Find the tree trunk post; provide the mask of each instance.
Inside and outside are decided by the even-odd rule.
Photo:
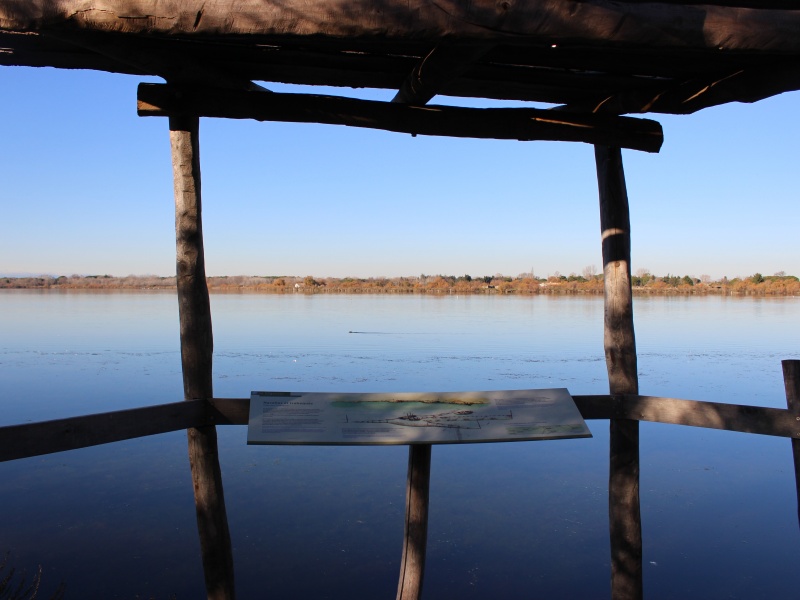
[[[800,360],[783,360],[782,363],[787,403],[788,409],[795,414],[797,419],[800,420]],[[795,472],[796,486],[798,501],[798,522],[800,525],[800,439],[791,439]]]
[[[630,258],[630,222],[628,200],[620,148],[595,146],[595,153],[599,190],[604,278],[604,346],[611,395],[638,394],[637,362],[633,320]],[[641,600],[643,596],[642,565],[642,541],[639,490],[639,421],[623,419],[610,419],[609,515],[611,551],[611,587],[613,600]]]
[[[409,457],[406,496],[406,511],[403,549],[400,575],[396,600],[417,600],[421,597],[426,553],[430,479],[431,451],[431,444],[409,445]]]
[[[205,273],[201,210],[201,189],[199,155],[199,117],[176,115],[169,118],[171,152],[173,165],[176,220],[177,279],[180,325],[181,353],[185,400],[213,398],[212,365],[213,342],[210,305]],[[224,500],[223,487],[219,462],[216,430],[214,425],[187,429],[189,455],[195,499],[198,528],[207,595],[210,600],[231,600],[235,599],[232,550]]]

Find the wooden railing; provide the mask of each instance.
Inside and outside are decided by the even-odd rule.
[[[209,401],[195,400],[11,426],[0,427],[0,462],[70,450],[208,425],[247,425],[249,412],[249,398],[214,398]],[[574,395],[574,400],[584,419],[593,420],[617,418],[699,427],[782,437],[800,441],[800,412],[796,409],[784,409],[639,395]]]

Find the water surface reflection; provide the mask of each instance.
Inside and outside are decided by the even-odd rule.
[[[247,397],[252,389],[307,391],[404,391],[565,387],[578,394],[607,392],[602,345],[602,298],[532,298],[261,295],[212,295],[215,335],[215,394],[224,397]],[[425,597],[608,597],[608,551],[606,511],[607,423],[593,421],[594,439],[434,448]],[[66,581],[69,597],[200,597],[203,586],[184,433],[176,433],[2,464],[4,516],[1,538],[20,569],[44,565],[46,585]],[[311,448],[246,446],[244,427],[220,429],[221,456],[240,596],[345,598],[393,596],[400,561],[407,452],[405,448]],[[642,423],[642,493],[647,598],[768,598],[793,595],[798,535],[790,450],[787,440]],[[14,292],[0,294],[0,379],[5,393],[1,422],[8,424],[179,400],[182,396],[176,302],[173,294],[87,294]],[[797,358],[798,299],[644,298],[635,301],[642,393],[717,401],[783,406],[780,359]]]

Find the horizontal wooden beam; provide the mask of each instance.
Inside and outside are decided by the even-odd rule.
[[[736,70],[720,75],[700,77],[685,81],[664,83],[659,87],[631,89],[612,94],[598,95],[593,99],[566,105],[564,109],[576,111],[602,112],[608,114],[647,113],[690,114],[709,107],[732,102],[752,103],[777,94],[800,89],[800,68],[795,60],[778,62],[770,65]]]
[[[659,0],[661,4],[696,5],[707,5],[759,9],[777,9],[796,10],[798,7],[797,0]],[[624,3],[641,3],[643,0],[617,0]]]
[[[181,49],[173,48],[168,52],[156,52],[128,37],[120,36],[112,37],[83,32],[60,32],[45,32],[44,37],[60,41],[97,54],[108,59],[116,61],[120,64],[119,71],[135,70],[144,73],[152,73],[164,78],[168,82],[177,84],[206,85],[212,84],[216,87],[254,91],[268,91],[244,77],[239,77],[227,70],[208,64],[203,64],[187,52],[185,47]]]
[[[250,398],[213,398],[208,401],[195,400],[19,425],[0,427],[0,462],[64,451],[207,425],[248,425]],[[789,410],[781,409],[646,396],[574,395],[574,400],[584,419],[591,420],[618,418],[700,427],[800,439],[800,416]]]
[[[214,398],[210,400],[209,417],[213,424],[220,425],[247,425],[249,421],[250,398]]]
[[[344,3],[327,0],[247,0],[208,2],[204,0],[0,0],[0,30],[37,31],[48,29],[69,29],[153,35],[201,37],[218,36],[222,38],[272,36],[376,38],[413,38],[431,41],[456,38],[504,42],[525,39],[546,43],[559,43],[565,40],[636,47],[699,48],[711,51],[756,50],[767,48],[778,53],[800,51],[800,11],[731,6],[716,0],[712,4],[605,0],[523,0],[516,2],[441,0],[350,0]],[[771,0],[764,6],[785,7],[790,2]],[[750,4],[739,0],[732,0],[732,4]]]
[[[566,44],[552,47],[518,42],[495,46],[456,77],[457,61],[451,70],[436,51],[433,64],[425,57],[432,44],[417,41],[344,39],[302,45],[297,39],[280,38],[267,45],[237,42],[214,43],[175,38],[92,33],[81,31],[34,34],[0,32],[0,65],[53,66],[63,68],[88,68],[127,73],[160,75],[172,83],[193,83],[218,87],[241,87],[251,80],[303,84],[398,89],[405,80],[420,97],[433,91],[443,95],[543,102],[568,105],[572,112],[635,113],[687,113],[721,103],[734,101],[749,102],[800,87],[795,58],[775,54],[683,51],[663,52],[656,48],[642,48],[633,52],[611,46],[591,48]],[[485,42],[448,44],[474,54],[489,46]],[[418,82],[416,65],[423,68]],[[417,99],[404,103],[425,104]]]
[[[317,95],[265,93],[205,88],[181,88],[160,84],[140,84],[138,90],[138,115],[143,116],[166,116],[183,113],[207,117],[332,124],[385,130],[416,135],[493,139],[568,141],[600,144],[657,153],[663,141],[662,127],[655,121],[603,115],[577,114],[536,109],[505,108],[501,109],[483,109],[437,106],[418,106]]]
[[[601,395],[584,395],[572,396],[580,413],[585,420],[599,420],[608,419],[612,417],[611,404],[611,396],[607,394]]]
[[[785,409],[730,404],[648,396],[627,395],[623,396],[572,396],[585,419],[599,419],[616,418],[700,427],[791,438],[795,439],[800,438],[800,415]]]
[[[0,462],[70,450],[202,426],[208,424],[206,415],[207,403],[201,399],[174,403],[34,423],[0,427]]]

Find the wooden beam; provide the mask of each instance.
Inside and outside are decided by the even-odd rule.
[[[800,439],[800,422],[797,418],[799,411],[765,407],[679,399],[675,398],[632,395],[607,396],[597,395],[595,396],[577,396],[573,397],[584,419],[624,419],[707,428],[736,432],[775,436]]]
[[[600,213],[602,248],[604,271],[604,342],[610,394],[638,394],[637,361],[633,320],[630,261],[630,223],[628,201],[620,149],[596,145],[595,152],[600,202]],[[643,596],[642,563],[642,543],[639,488],[639,423],[634,420],[611,418],[610,425],[609,514],[611,546],[611,583],[613,600],[641,600]]]
[[[404,104],[425,105],[448,83],[460,77],[476,62],[485,56],[495,46],[491,44],[477,44],[463,45],[444,42],[439,44],[416,64],[413,70],[406,78],[392,102]]]
[[[321,123],[344,125],[423,135],[494,139],[572,141],[598,144],[611,143],[621,147],[657,153],[663,141],[661,126],[655,121],[587,114],[581,115],[534,109],[477,109],[439,106],[409,106],[401,104],[312,95],[246,92],[204,88],[182,89],[160,84],[140,84],[138,90],[138,115],[143,116],[166,116],[180,111],[199,116],[270,121]]]
[[[120,71],[134,70],[159,76],[171,83],[189,85],[213,85],[218,88],[254,91],[269,91],[245,78],[236,76],[229,71],[206,64],[202,64],[187,52],[186,45],[179,48],[172,47],[168,52],[154,52],[146,46],[128,38],[114,37],[94,34],[90,32],[57,32],[47,31],[44,36],[85,49],[120,63]]]
[[[732,102],[753,103],[787,91],[800,89],[800,69],[794,60],[764,66],[740,68],[711,76],[698,77],[683,81],[662,82],[658,85],[625,90],[609,94],[596,95],[593,100],[582,100],[559,108],[564,110],[598,112],[610,114],[646,113],[650,112],[666,114],[691,114],[706,108]]]
[[[675,4],[691,6],[694,5],[702,5],[745,8],[758,9],[777,9],[796,10],[798,7],[797,0],[658,0],[663,4]],[[643,0],[618,0],[624,3],[639,3]]]
[[[250,398],[212,398],[209,402],[209,417],[210,421],[218,425],[247,425],[249,421]]]
[[[789,410],[796,415],[797,422],[800,422],[800,360],[784,360],[782,363],[787,404]],[[795,473],[797,501],[798,501],[798,521],[800,524],[800,430],[792,440],[792,450]]]
[[[0,462],[54,453],[208,425],[248,425],[250,398],[213,398],[208,401],[194,400],[32,423],[0,427]],[[615,396],[605,395],[575,395],[573,398],[583,418],[589,420],[618,418],[723,430],[800,439],[800,411],[762,407],[659,397],[631,395]]]
[[[206,406],[200,399],[187,402],[182,402],[32,423],[0,427],[0,462],[65,451],[186,429],[190,427],[201,427],[207,423]]]
[[[633,51],[606,45],[594,48],[563,43],[554,48],[524,40],[497,46],[455,78],[459,65],[453,56],[453,70],[440,69],[444,77],[435,92],[443,95],[543,102],[566,106],[572,113],[601,112],[605,114],[654,113],[686,114],[729,101],[751,102],[800,87],[796,57],[774,53],[770,49],[756,53],[711,53],[686,50],[665,52],[656,48],[643,48]],[[280,38],[265,44],[247,44],[242,40],[211,41],[79,31],[24,34],[0,31],[0,65],[53,66],[63,68],[89,68],[117,72],[158,75],[173,83],[188,82],[241,90],[255,80],[302,84],[398,89],[407,80],[406,86],[413,85],[415,65],[424,64],[420,86],[436,81],[440,51],[434,51],[433,64],[423,59],[431,44],[415,40],[367,40],[359,39],[315,40],[310,46],[297,39]],[[490,46],[491,42],[447,43],[468,53]]]
[[[210,306],[205,273],[202,229],[199,148],[199,118],[195,116],[174,115],[169,120],[174,180],[176,219],[177,283],[180,323],[181,352],[185,399],[212,398],[212,362],[213,342]],[[235,596],[233,560],[218,454],[216,430],[214,425],[187,429],[189,452],[206,589],[209,600],[233,600]]]
[[[768,48],[776,52],[800,52],[800,11],[663,2],[621,2],[614,0],[534,0],[515,2],[441,0],[435,3],[424,0],[351,0],[345,3],[320,0],[239,0],[235,3],[198,0],[0,0],[0,30],[37,31],[48,29],[73,29],[198,38],[249,36],[255,40],[270,36],[377,38],[393,39],[414,38],[435,42],[447,38],[504,42],[526,39],[546,44],[577,40],[596,45],[614,44],[632,47],[695,48],[711,51],[756,51]],[[772,6],[784,6],[774,0]]]
[[[584,420],[602,420],[609,419],[613,416],[612,403],[614,397],[609,394],[602,394],[600,395],[574,395],[572,396],[580,413]]]

